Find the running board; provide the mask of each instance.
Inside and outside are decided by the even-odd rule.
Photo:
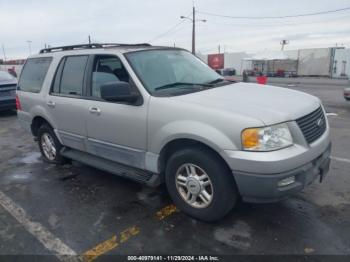
[[[85,164],[110,173],[133,180],[137,182],[145,184],[152,187],[157,187],[160,183],[160,176],[157,174],[131,167],[109,160],[84,152],[77,150],[63,147],[61,151],[61,155],[65,157]]]

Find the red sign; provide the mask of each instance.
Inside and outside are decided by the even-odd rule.
[[[208,56],[208,65],[213,69],[223,69],[224,67],[224,54],[211,54],[209,55]]]

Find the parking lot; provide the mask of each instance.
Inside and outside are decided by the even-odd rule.
[[[42,161],[37,146],[32,137],[20,128],[14,112],[0,112],[0,255],[18,254],[49,255],[72,254],[85,261],[103,260],[104,255],[149,255],[168,254],[215,255],[252,254],[279,255],[283,254],[304,255],[350,255],[350,174],[350,104],[342,98],[343,84],[323,84],[322,79],[310,82],[284,83],[280,86],[303,91],[318,96],[323,102],[329,115],[333,145],[331,169],[322,185],[316,181],[302,193],[282,202],[270,204],[254,204],[240,203],[224,220],[214,223],[205,223],[192,219],[176,210],[163,186],[156,188],[150,188],[133,182],[75,162],[71,165],[59,166],[50,165]],[[60,261],[68,258],[56,256]]]

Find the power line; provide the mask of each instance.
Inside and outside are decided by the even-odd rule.
[[[175,29],[187,20],[182,20],[170,28],[166,31],[156,36],[152,39],[147,42],[152,42],[161,38],[169,33]],[[192,13],[190,13],[186,16],[188,16]]]
[[[303,17],[312,16],[321,15],[339,12],[343,11],[350,10],[350,7],[345,7],[345,8],[330,10],[318,12],[310,13],[299,14],[295,15],[279,16],[230,16],[226,15],[218,14],[208,12],[196,11],[199,13],[211,16],[221,17],[225,18],[236,19],[279,19],[292,18]]]
[[[286,23],[278,22],[280,23],[273,23],[263,24],[260,22],[253,22],[253,24],[241,23],[225,23],[211,22],[207,24],[207,26],[212,25],[226,26],[239,27],[254,27],[252,28],[261,27],[282,27],[286,26],[286,27],[290,26],[307,25],[318,24],[328,22],[332,22],[340,20],[343,20],[344,18],[348,18],[348,16],[343,16],[345,17],[338,17],[319,21],[301,22],[296,22],[298,23],[286,21]]]
[[[158,35],[152,39],[147,42],[152,42],[161,38],[169,33],[175,29],[180,25],[186,21],[184,20],[182,20],[176,24],[166,31]]]

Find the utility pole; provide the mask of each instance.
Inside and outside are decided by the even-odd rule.
[[[193,6],[193,11],[192,26],[193,24],[192,33],[192,54],[196,55],[195,54],[195,20],[196,22],[195,17],[195,6]]]
[[[88,39],[88,43],[91,44],[91,38],[89,34]]]
[[[191,21],[192,23],[192,52],[195,56],[196,42],[195,36],[196,37],[195,31],[196,21],[205,22],[207,21],[204,19],[202,19],[196,20],[196,14],[195,7],[193,4],[192,18],[184,16],[179,17],[182,19],[187,19]]]
[[[218,52],[220,55],[221,51],[221,48],[219,43],[218,48]]]

